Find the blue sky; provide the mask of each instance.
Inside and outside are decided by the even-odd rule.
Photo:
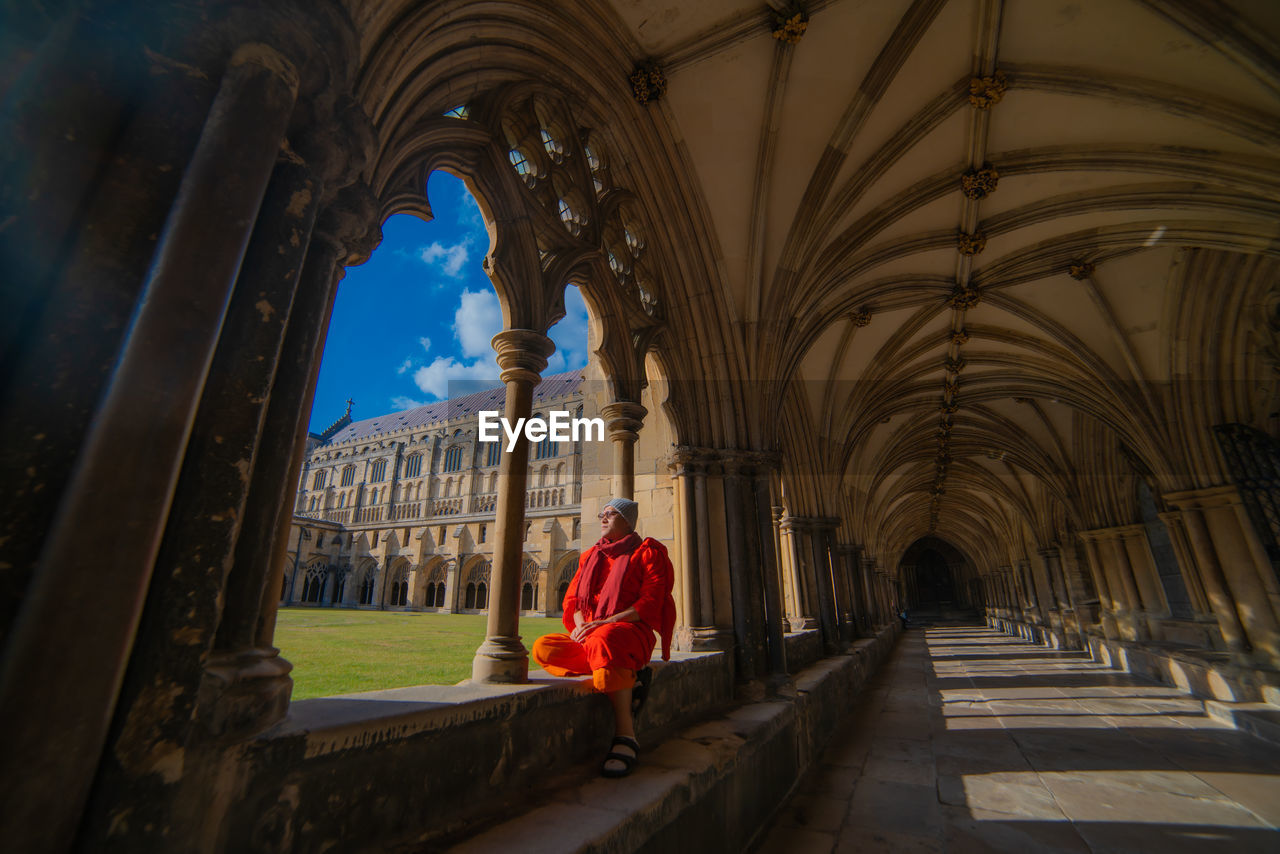
[[[354,399],[353,418],[359,420],[417,406],[498,383],[498,369],[489,339],[503,328],[498,298],[481,265],[489,243],[479,208],[460,178],[438,171],[428,181],[428,196],[436,219],[428,223],[410,215],[394,215],[383,224],[383,242],[364,265],[349,268],[339,287],[328,334],[310,422],[310,430],[318,433],[342,415],[347,397]],[[566,291],[566,316],[549,332],[556,346],[545,375],[583,367],[587,356],[587,318],[585,305],[576,287]]]

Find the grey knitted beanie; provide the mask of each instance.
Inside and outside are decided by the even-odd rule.
[[[637,523],[639,506],[637,502],[624,498],[614,498],[605,503],[604,507],[612,507],[627,521],[632,531],[634,531]]]

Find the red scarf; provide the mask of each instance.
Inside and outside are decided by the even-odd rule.
[[[580,598],[590,601],[591,594],[599,588],[598,598],[590,616],[592,620],[607,618],[622,609],[618,607],[622,583],[627,571],[630,556],[641,543],[641,538],[634,532],[611,542],[602,538],[596,545],[590,561],[583,571],[583,576],[579,583]]]

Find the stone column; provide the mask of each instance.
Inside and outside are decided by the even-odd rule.
[[[839,643],[839,625],[831,573],[829,553],[825,547],[822,529],[817,520],[805,518],[803,530],[803,545],[806,549],[817,594],[818,620],[826,650],[829,654],[838,651]]]
[[[744,479],[737,461],[732,461],[726,467],[723,479],[724,505],[727,534],[730,587],[735,644],[736,675],[738,679],[751,679],[762,675],[766,654],[762,633],[764,616],[758,580],[758,555],[749,540],[747,502],[754,504],[753,499],[744,494]]]
[[[784,562],[792,595],[790,604],[793,610],[788,614],[788,628],[793,632],[815,629],[817,625],[809,589],[805,578],[803,554],[801,541],[803,525],[796,517],[784,516],[779,523],[780,534],[783,538],[781,546],[785,555]]]
[[[778,550],[775,534],[776,530],[771,497],[771,477],[768,467],[759,464],[754,471],[753,488],[755,503],[755,531],[759,541],[759,556],[762,579],[769,672],[776,676],[787,674],[787,665],[785,643],[785,614],[782,602],[777,558]]]
[[[835,540],[836,526],[832,525],[824,529],[823,534],[831,567],[836,597],[839,636],[842,643],[847,644],[852,642],[856,636],[855,623],[856,616],[854,609],[852,591],[847,572],[849,546],[838,544]],[[839,520],[828,520],[837,524]]]
[[[784,549],[781,524],[786,509],[780,505],[771,505],[772,536],[775,553],[775,564],[778,572],[779,592],[784,622],[784,631],[789,632],[797,631],[791,625],[791,614],[795,612],[792,574],[794,570],[788,559],[788,547]]]
[[[1121,621],[1122,625],[1127,628],[1130,640],[1149,640],[1150,634],[1142,609],[1142,602],[1126,546],[1124,536],[1113,531],[1110,539],[1116,571],[1121,586],[1125,608]]]
[[[697,467],[688,453],[677,451],[674,463],[679,516],[677,523],[681,555],[681,597],[683,629],[688,635],[686,648],[692,649],[692,628],[701,624],[700,593],[698,579],[699,558],[696,507],[696,475]]]
[[[0,718],[11,743],[0,756],[0,780],[23,780],[23,786],[6,797],[3,825],[8,843],[20,851],[52,821],[61,843],[46,842],[49,850],[69,847],[76,822],[64,825],[59,816],[78,816],[102,752],[111,715],[84,716],[83,709],[111,710],[115,705],[155,565],[190,434],[235,283],[299,87],[295,69],[276,51],[255,43],[241,48],[231,58],[163,229],[122,351],[89,428],[30,581],[0,675]],[[96,555],[106,551],[112,555],[111,583],[104,585]],[[118,511],[104,510],[104,494]]]
[[[1181,512],[1175,510],[1158,513],[1159,517],[1165,525],[1170,537],[1181,574],[1188,592],[1193,608],[1197,615],[1212,615],[1213,611],[1200,573]]]
[[[444,605],[441,610],[445,613],[456,613],[459,609],[459,589],[460,577],[459,573],[460,563],[457,558],[445,558],[445,583],[446,589]]]
[[[1100,601],[1100,621],[1104,635],[1109,641],[1120,637],[1116,623],[1117,602],[1110,589],[1099,551],[1097,538],[1090,534],[1082,534],[1081,538],[1084,543],[1087,561]]]
[[[473,664],[472,679],[477,682],[522,683],[527,681],[528,655],[519,635],[519,606],[529,449],[527,440],[521,436],[512,451],[501,456],[489,605],[485,640],[478,649]],[[515,329],[498,333],[493,341],[506,390],[504,416],[511,425],[531,416],[533,391],[555,346],[542,332]]]
[[[634,448],[647,411],[641,404],[629,401],[618,401],[605,405],[602,409],[613,451],[613,497],[634,499]]]
[[[297,295],[281,348],[281,356],[264,420],[245,516],[225,594],[226,604],[214,650],[206,661],[201,710],[208,712],[206,726],[254,730],[275,722],[285,714],[292,683],[287,674],[293,666],[280,657],[273,640],[278,604],[271,591],[278,585],[286,551],[289,514],[283,500],[299,475],[306,440],[307,424],[337,284],[342,275],[339,264],[342,259],[367,257],[368,244],[352,254],[348,241],[377,239],[375,207],[367,189],[352,187],[319,216],[315,237],[302,269]]]

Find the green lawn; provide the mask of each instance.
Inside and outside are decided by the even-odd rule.
[[[283,657],[295,665],[291,675],[294,679],[293,700],[423,684],[453,684],[470,677],[473,656],[485,635],[485,615],[370,611],[288,607],[279,610],[274,642]],[[564,630],[558,618],[520,618],[520,631],[527,649],[537,636]]]

